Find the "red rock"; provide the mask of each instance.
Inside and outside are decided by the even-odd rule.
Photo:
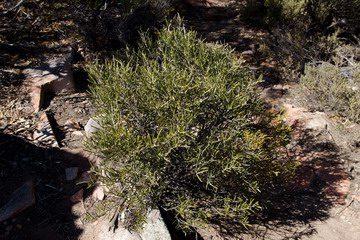
[[[51,92],[58,93],[65,92],[74,91],[75,87],[72,71],[70,65],[70,59],[65,60],[63,59],[51,59],[47,64],[40,66],[36,68],[30,68],[26,69],[22,72],[25,76],[24,85],[28,90],[33,105],[36,113],[42,108],[44,96],[47,92]]]

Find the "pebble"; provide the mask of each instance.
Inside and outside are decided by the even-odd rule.
[[[16,227],[18,229],[22,229],[22,225],[21,224],[17,224]]]
[[[101,126],[92,118],[90,118],[84,128],[86,135],[86,136],[90,138],[97,130],[101,128]]]

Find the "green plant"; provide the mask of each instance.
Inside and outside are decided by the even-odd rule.
[[[300,73],[303,73],[305,63],[316,61],[329,61],[335,49],[345,42],[358,42],[359,40],[357,36],[360,31],[360,14],[360,0],[346,0],[342,1],[336,0],[265,0],[264,3],[267,12],[265,21],[271,29],[271,36],[268,42],[269,49],[272,49],[272,55],[277,58],[281,67],[281,72],[284,80],[294,80],[298,81]]]
[[[301,78],[301,83],[304,88],[308,89],[310,93],[309,97],[315,104],[316,108],[332,110],[344,117],[348,118],[356,122],[360,122],[360,69],[360,62],[357,56],[360,49],[349,45],[344,45],[344,46],[337,48],[332,59],[333,63],[323,62],[317,65],[308,64],[305,69],[304,75]]]
[[[127,228],[141,228],[147,209],[157,205],[175,214],[178,226],[185,230],[195,227],[204,226],[212,219],[235,219],[246,227],[248,215],[261,208],[255,198],[263,186],[270,183],[272,179],[291,168],[288,162],[281,160],[279,150],[288,143],[289,130],[282,121],[266,110],[256,91],[257,80],[248,72],[247,67],[234,57],[230,48],[217,44],[208,44],[197,38],[195,32],[185,30],[178,18],[158,33],[155,41],[144,33],[137,49],[129,49],[103,64],[93,64],[87,67],[93,83],[91,91],[97,105],[97,120],[102,127],[87,143],[88,148],[103,155],[102,163],[93,169],[99,180],[109,188],[112,196],[107,199],[120,203],[127,220]]]

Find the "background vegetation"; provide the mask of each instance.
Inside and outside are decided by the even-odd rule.
[[[332,62],[320,62],[307,64],[305,70],[304,74],[301,78],[300,82],[303,87],[308,90],[307,98],[317,110],[335,111],[338,115],[356,122],[360,121],[360,56],[360,48],[347,45],[336,49]]]
[[[107,185],[113,195],[112,199],[126,215],[127,227],[140,228],[148,209],[157,205],[166,211],[174,213],[178,226],[185,230],[206,225],[212,219],[222,220],[235,219],[246,227],[248,216],[261,208],[257,201],[258,193],[277,176],[286,176],[294,170],[295,163],[280,160],[280,149],[287,144],[289,131],[276,117],[266,111],[256,92],[257,81],[248,72],[243,64],[234,59],[228,47],[206,44],[197,38],[194,32],[188,32],[177,22],[169,25],[154,35],[155,30],[141,35],[141,39],[135,48],[130,48],[103,64],[97,63],[87,67],[93,82],[92,93],[98,105],[98,120],[102,128],[88,143],[88,147],[102,154],[105,160],[95,171],[100,181]],[[265,47],[282,65],[282,77],[287,80],[301,81],[301,85],[309,92],[317,108],[332,110],[359,122],[359,98],[358,48],[353,46],[357,43],[360,3],[356,0],[349,0],[345,3],[338,1],[315,1],[307,0],[293,1],[273,0],[258,1],[248,0],[242,15],[250,21],[256,11],[257,23],[268,29],[271,34]]]
[[[135,42],[135,48],[129,48],[111,60],[89,66],[89,71],[93,82],[92,93],[97,102],[98,110],[98,120],[103,128],[88,143],[89,147],[103,154],[105,163],[95,170],[100,181],[106,184],[114,196],[110,200],[117,204],[125,214],[128,228],[140,228],[148,209],[157,205],[166,211],[174,213],[177,225],[184,230],[204,226],[212,219],[223,220],[236,219],[246,227],[248,216],[261,208],[257,201],[258,193],[277,176],[285,176],[294,170],[294,163],[280,161],[279,150],[287,144],[288,129],[271,114],[266,111],[256,92],[257,81],[247,71],[245,66],[233,59],[229,48],[218,45],[207,45],[196,37],[195,33],[185,31],[179,23],[173,23],[155,34],[166,14],[154,13],[156,21],[151,22],[148,33],[125,42],[125,46]],[[265,47],[281,64],[282,78],[288,81],[299,81],[316,107],[321,110],[334,110],[339,114],[356,122],[360,120],[359,70],[358,43],[360,2],[356,0],[337,1],[323,0],[319,1],[305,0],[268,0],[262,1],[248,0],[243,12],[243,19],[256,22],[271,33]],[[165,9],[171,9],[172,2]]]

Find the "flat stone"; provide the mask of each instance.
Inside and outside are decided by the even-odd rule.
[[[144,240],[150,240],[154,239],[161,240],[171,240],[171,238],[168,230],[162,218],[159,209],[155,209],[150,211],[147,217],[147,221],[144,226],[143,230],[140,233],[141,238]]]
[[[72,167],[70,168],[66,168],[65,171],[66,179],[67,181],[71,181],[75,179],[76,179],[76,178],[78,174],[78,167]]]
[[[28,90],[33,105],[36,113],[42,108],[44,99],[44,95],[48,92],[60,93],[74,91],[75,85],[71,68],[70,64],[71,56],[68,58],[57,58],[49,60],[46,64],[35,68],[27,68],[22,72],[25,76],[24,85]]]
[[[32,180],[30,180],[24,183],[24,184],[14,191],[9,200],[5,205],[0,208],[0,222],[2,222],[12,217],[13,217],[27,208],[35,204],[35,195],[34,184]]]
[[[329,127],[329,122],[327,118],[326,117],[325,113],[321,112],[310,112],[306,109],[301,107],[296,107],[289,104],[284,104],[284,108],[286,109],[286,119],[287,123],[291,126],[295,123],[302,123],[304,129],[307,129],[315,131],[322,131],[326,130],[327,127]]]
[[[95,223],[85,228],[82,234],[79,239],[82,240],[92,239],[93,240],[115,240],[119,239],[124,240],[171,240],[170,233],[169,233],[158,209],[150,211],[147,216],[147,221],[144,226],[142,232],[131,232],[123,227],[119,227],[114,231],[109,231],[109,221],[106,217],[101,218]]]
[[[324,114],[323,113],[315,112],[311,118],[307,121],[304,127],[307,129],[316,130],[320,131],[325,130],[328,124],[328,122],[326,119]]]
[[[99,129],[102,127],[92,118],[90,118],[84,128],[85,130],[86,136],[89,138]]]

